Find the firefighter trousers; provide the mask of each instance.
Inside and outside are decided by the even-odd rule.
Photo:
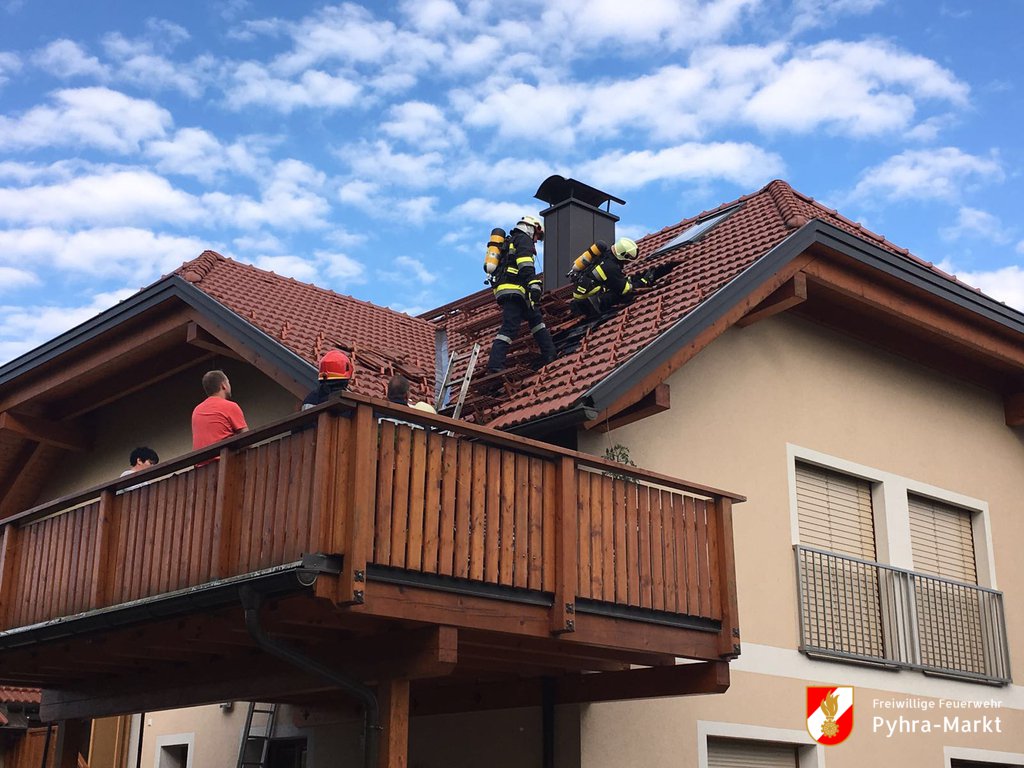
[[[550,332],[544,323],[542,313],[523,297],[513,295],[499,298],[498,302],[502,309],[502,324],[493,342],[488,363],[488,370],[494,372],[504,370],[506,357],[512,341],[519,333],[522,322],[526,321],[539,347],[544,365],[554,360],[557,356]]]

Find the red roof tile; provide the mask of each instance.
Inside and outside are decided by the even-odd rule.
[[[5,704],[37,704],[41,703],[41,689],[16,686],[8,686],[0,685],[0,703]]]
[[[435,328],[430,322],[238,262],[207,250],[197,258],[181,266],[175,273],[314,366],[325,352],[338,346],[353,354],[356,373],[350,389],[358,393],[381,397],[385,396],[387,380],[396,372],[410,379],[413,399],[432,399],[435,373],[434,343]]]

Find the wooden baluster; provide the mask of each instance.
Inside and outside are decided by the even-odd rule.
[[[309,536],[311,553],[332,554],[332,541],[334,522],[333,492],[336,461],[334,439],[338,418],[331,413],[324,410],[318,417],[316,429],[316,441],[314,455],[313,483],[310,516],[311,528]]]
[[[577,552],[577,482],[575,461],[570,457],[562,456],[557,466],[556,484],[557,492],[552,529],[556,533],[555,551],[556,555],[554,601],[552,612],[551,629],[553,634],[575,631],[575,607]]]
[[[111,594],[113,581],[121,564],[112,554],[115,548],[119,525],[121,502],[121,496],[116,495],[113,490],[108,488],[101,492],[97,519],[96,542],[91,570],[92,578],[92,586],[87,605],[89,610],[105,607],[111,603]]]
[[[722,656],[734,656],[740,653],[740,643],[735,566],[735,555],[733,547],[732,500],[728,498],[717,497],[713,503],[713,512],[717,525],[718,569],[718,583],[721,597],[722,617],[722,628],[719,640],[719,651]]]
[[[214,523],[211,572],[214,578],[222,579],[234,575],[239,568],[248,565],[244,563],[232,562],[232,549],[239,551],[234,539],[241,536],[243,531],[241,493],[243,485],[243,457],[228,447],[221,449],[217,469],[217,486],[214,511]],[[253,557],[259,557],[257,552]]]
[[[348,485],[350,491],[344,553],[344,569],[341,575],[339,601],[358,604],[364,603],[366,564],[372,557],[376,489],[378,424],[371,406],[361,403],[356,409],[353,419],[351,438],[348,446],[350,453]]]
[[[4,527],[2,538],[0,542],[0,629],[7,629],[12,626],[14,618],[14,608],[19,586],[17,582],[15,568],[20,540],[19,529],[13,524],[9,524]]]

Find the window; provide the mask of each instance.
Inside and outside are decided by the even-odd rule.
[[[795,768],[799,765],[797,747],[793,745],[759,741],[708,737],[708,768]]]
[[[158,768],[186,768],[188,764],[188,746],[184,744],[160,746],[158,757]]]
[[[689,227],[680,234],[659,248],[653,255],[661,254],[679,246],[696,241],[709,230],[738,209],[738,205],[695,223]]]
[[[871,488],[868,481],[799,462],[796,468],[796,482],[800,543],[806,545],[872,561],[876,559]]]
[[[985,503],[888,473],[790,446],[791,455],[792,523],[797,563],[801,651],[815,657],[846,659],[1000,683],[1010,682],[1003,595],[978,583],[992,578],[983,545],[976,548],[975,533],[985,542]],[[849,472],[822,467],[828,464]]]

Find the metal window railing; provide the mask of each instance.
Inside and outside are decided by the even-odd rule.
[[[795,548],[799,606],[801,651],[813,655],[875,663],[1006,685],[1011,681],[1002,592],[799,545]]]

